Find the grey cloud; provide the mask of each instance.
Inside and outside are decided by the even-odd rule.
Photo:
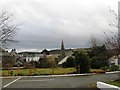
[[[10,46],[12,47],[10,48],[25,49],[32,49],[55,48],[59,48],[60,46],[61,40],[64,40],[66,48],[86,47],[89,47],[89,39],[93,34],[98,37],[104,33],[102,32],[107,32],[108,29],[111,29],[108,24],[112,17],[109,13],[108,8],[109,5],[113,5],[112,7],[117,4],[117,0],[116,1],[112,0],[111,1],[107,0],[93,0],[85,2],[84,0],[59,0],[61,1],[51,0],[51,2],[50,2],[46,0],[42,0],[38,1],[39,0],[33,0],[30,2],[21,0],[21,2],[19,1],[13,0],[12,4],[7,3],[2,6],[6,8],[6,9],[10,8],[9,10],[15,13],[17,21],[22,22],[23,24],[18,32],[14,38],[21,42]]]

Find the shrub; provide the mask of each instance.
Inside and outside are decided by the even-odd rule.
[[[102,66],[104,67],[99,68],[105,71],[106,71],[110,68],[106,66]]]
[[[110,71],[118,71],[119,70],[119,66],[117,65],[113,65],[110,67]]]
[[[64,67],[75,67],[75,61],[73,57],[69,57],[66,62],[65,62],[61,65]]]
[[[10,74],[11,77],[13,75],[13,71],[11,69]]]
[[[93,57],[92,59],[91,57],[90,64],[91,68],[94,69],[100,69],[102,67],[108,66],[108,64],[107,60],[102,57]]]
[[[75,62],[77,73],[88,73],[90,68],[89,65],[89,58],[86,53],[85,53],[81,51],[79,52],[75,52],[74,54],[75,58]]]
[[[24,76],[24,74],[22,73],[18,73],[17,76]]]

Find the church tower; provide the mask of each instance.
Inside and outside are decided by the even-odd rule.
[[[61,51],[60,56],[62,60],[65,56],[65,50],[63,41],[62,39],[61,47]]]

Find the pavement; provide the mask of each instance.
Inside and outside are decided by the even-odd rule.
[[[9,77],[2,77],[2,86],[3,90],[7,88],[10,88],[8,89],[13,88],[11,89],[15,88],[18,88],[22,90],[24,90],[21,88],[88,88],[92,87],[90,85],[94,83],[97,83],[98,81],[105,82],[110,80],[114,80],[118,79],[118,73],[108,73],[106,74],[79,74],[75,75],[77,74],[65,75],[58,75],[42,76],[25,76]]]

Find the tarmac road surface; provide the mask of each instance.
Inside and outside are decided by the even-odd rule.
[[[40,76],[36,77],[24,77],[8,78],[3,78],[2,81],[2,87],[5,88],[84,88],[88,87],[89,89],[90,85],[90,84],[95,83],[98,81],[103,81],[103,82],[111,80],[115,80],[118,79],[118,74],[94,74],[96,75],[84,76],[72,76],[56,77],[38,77]]]

